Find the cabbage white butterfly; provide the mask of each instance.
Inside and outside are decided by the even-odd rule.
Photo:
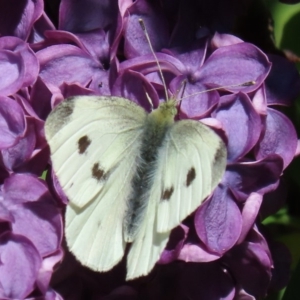
[[[67,244],[70,250],[82,264],[96,271],[109,271],[123,258],[127,242],[131,244],[127,259],[127,281],[148,274],[158,260],[166,245],[172,229],[192,213],[215,188],[224,174],[227,154],[225,145],[219,136],[211,129],[200,122],[192,120],[173,121],[177,113],[176,101],[168,98],[165,82],[157,59],[142,20],[139,20],[157,64],[165,90],[167,100],[149,114],[144,109],[128,99],[110,96],[84,96],[70,97],[55,107],[46,120],[45,127],[46,138],[50,147],[52,164],[62,188],[70,201],[66,209],[65,224],[65,232]]]
[[[54,170],[63,189],[70,201],[66,211],[66,238],[69,249],[82,264],[96,271],[108,271],[123,258],[126,243],[132,243],[127,259],[127,280],[148,274],[158,260],[168,240],[171,230],[196,209],[213,190],[222,178],[226,164],[226,147],[218,135],[211,129],[200,122],[192,120],[173,121],[177,112],[175,100],[167,100],[149,114],[145,112],[143,108],[124,98],[108,96],[79,96],[67,99],[54,108],[48,117],[45,126],[46,137],[51,149],[51,158]]]

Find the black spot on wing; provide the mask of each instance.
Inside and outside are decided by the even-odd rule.
[[[214,163],[216,163],[223,160],[225,158],[226,152],[224,148],[224,144],[220,142],[219,145],[219,146],[215,153],[214,158]]]
[[[94,178],[98,181],[102,180],[100,179],[105,179],[106,177],[106,175],[103,169],[102,170],[99,164],[100,163],[95,163],[93,166],[92,170],[92,174],[93,178]]]
[[[71,116],[74,110],[74,104],[75,97],[70,97],[64,100],[64,101],[54,108],[54,109],[61,119],[61,121],[64,121],[69,118],[70,114]]]
[[[174,191],[174,187],[172,185],[172,187],[165,189],[162,193],[161,200],[169,200],[171,197]]]
[[[186,178],[186,185],[187,187],[190,186],[190,185],[196,177],[196,172],[193,166],[188,172]]]
[[[85,136],[81,137],[78,141],[78,150],[79,154],[81,154],[85,153],[87,149],[91,143],[91,141],[86,134]]]

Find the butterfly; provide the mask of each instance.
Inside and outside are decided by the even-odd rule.
[[[50,148],[53,168],[63,190],[69,199],[65,217],[65,232],[68,248],[82,264],[93,270],[103,272],[112,269],[123,258],[126,245],[131,243],[127,259],[127,272],[126,281],[148,274],[159,259],[168,241],[172,229],[177,226],[198,207],[213,191],[223,176],[226,164],[226,146],[220,137],[210,128],[199,121],[191,120],[174,121],[177,111],[175,100],[170,99],[148,114],[142,107],[125,98],[109,96],[75,96],[65,100],[55,107],[48,117],[45,124],[45,135]]]

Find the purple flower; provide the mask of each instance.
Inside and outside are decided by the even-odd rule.
[[[18,174],[13,174],[5,180],[0,192],[1,202],[1,263],[0,269],[1,295],[2,297],[23,299],[33,291],[42,295],[49,290],[49,285],[54,266],[62,259],[62,252],[60,248],[62,236],[62,219],[58,207],[49,192],[44,182],[32,175]]]
[[[280,177],[295,155],[300,153],[296,132],[290,120],[276,108],[280,105],[289,106],[300,91],[300,77],[293,64],[281,57],[265,54],[255,46],[229,34],[214,33],[230,26],[229,15],[235,15],[239,6],[232,3],[224,6],[220,1],[203,1],[203,7],[196,1],[188,5],[169,5],[166,0],[152,5],[150,1],[81,1],[61,0],[57,28],[44,11],[43,1],[22,1],[12,10],[10,4],[0,4],[0,56],[2,76],[0,80],[0,148],[1,152],[0,177],[1,188],[0,193],[0,298],[11,299],[81,299],[87,294],[96,299],[135,299],[142,298],[181,299],[251,299],[262,297],[272,288],[285,286],[288,276],[289,257],[284,247],[263,236],[262,219],[276,212],[284,202],[285,190]],[[125,266],[123,261],[108,273],[95,273],[81,266],[64,246],[62,216],[67,200],[48,164],[50,159],[43,129],[44,121],[53,107],[67,97],[75,95],[112,95],[126,97],[150,111],[152,107],[146,95],[150,96],[154,108],[166,98],[156,62],[138,22],[143,17],[166,82],[169,95],[181,99],[177,119],[195,119],[213,128],[226,141],[228,156],[226,172],[220,184],[199,208],[172,232],[167,246],[153,272],[147,277],[130,282],[124,282]],[[209,28],[199,27],[198,20],[202,20]],[[46,183],[39,178],[47,170]],[[172,282],[172,288],[168,289],[166,282]],[[207,20],[207,12],[211,12],[211,18]]]

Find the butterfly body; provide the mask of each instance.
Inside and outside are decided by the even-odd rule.
[[[149,198],[149,192],[153,184],[153,171],[156,167],[158,156],[158,151],[162,146],[165,140],[167,132],[170,129],[177,111],[175,107],[175,101],[171,100],[168,103],[166,102],[158,108],[158,109],[147,115],[144,127],[141,141],[141,145],[137,159],[135,175],[132,180],[132,191],[130,197],[127,201],[127,210],[124,219],[124,226],[125,242],[133,242],[142,219],[144,218],[145,212]],[[172,106],[173,110],[167,109]]]
[[[70,201],[66,211],[66,239],[69,248],[81,263],[97,271],[108,271],[122,259],[127,243],[132,243],[127,259],[127,279],[132,279],[149,273],[159,258],[167,243],[171,230],[196,209],[218,184],[224,172],[226,164],[226,147],[220,138],[211,129],[197,121],[185,120],[174,122],[174,118],[177,112],[175,100],[170,100],[162,104],[155,110],[149,114],[142,108],[127,99],[115,97],[78,96],[63,102],[54,109],[49,116],[45,124],[46,137],[51,149],[51,157],[54,170],[63,189]]]

